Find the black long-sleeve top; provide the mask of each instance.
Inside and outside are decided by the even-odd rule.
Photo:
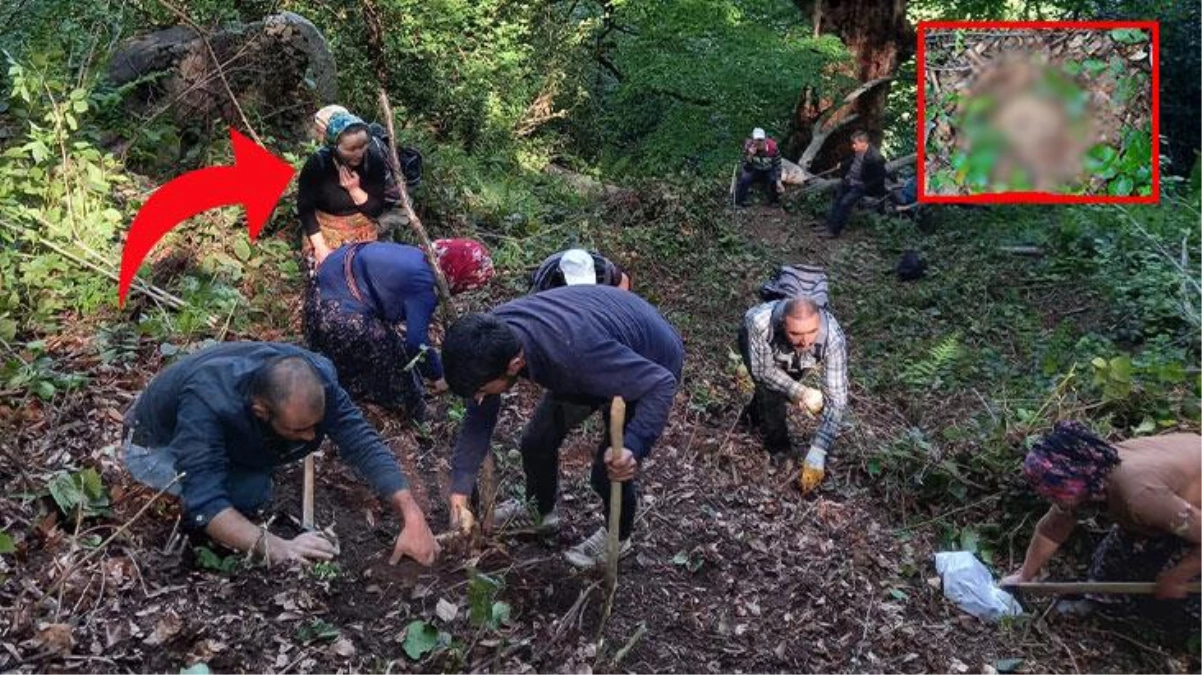
[[[368,199],[363,205],[355,205],[348,191],[341,186],[335,152],[332,148],[324,147],[315,152],[305,163],[298,180],[298,214],[306,237],[320,232],[316,214],[318,210],[334,215],[345,216],[359,212],[375,220],[385,209],[385,187],[388,170],[387,161],[375,145],[369,144],[362,163],[350,170],[359,175],[361,188],[367,193]]]

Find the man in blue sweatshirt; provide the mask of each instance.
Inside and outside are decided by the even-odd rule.
[[[186,527],[204,531],[210,538],[235,550],[251,552],[272,563],[293,560],[328,560],[337,552],[333,544],[314,532],[285,540],[252,523],[249,517],[270,502],[273,469],[315,452],[328,434],[343,457],[377,493],[391,504],[403,523],[390,561],[394,564],[407,554],[426,566],[432,563],[439,549],[421,510],[413,498],[393,454],[340,387],[332,363],[321,356],[290,345],[265,342],[240,342],[216,345],[182,359],[154,378],[125,414],[124,461],[135,480],[181,497]]]
[[[611,398],[621,396],[628,406],[623,450],[615,457],[606,438],[598,446],[591,473],[591,485],[600,497],[603,524],[611,480],[622,481],[621,554],[628,552],[638,498],[633,480],[639,466],[663,431],[680,381],[684,354],[680,337],[655,308],[636,295],[610,286],[582,285],[561,287],[514,300],[486,314],[468,314],[450,327],[443,344],[444,371],[449,387],[455,393],[469,399],[466,417],[453,453],[450,502],[453,526],[470,526],[471,516],[466,504],[480,466],[488,452],[500,409],[500,395],[524,376],[547,391],[524,431],[520,446],[527,483],[526,494],[535,501],[539,527],[551,529],[559,525],[555,507],[558,489],[558,450],[567,434],[587,416],[563,416],[560,401],[587,406],[588,415],[601,407],[607,419]],[[566,553],[567,560],[580,568],[606,564],[606,528],[602,525],[589,537]]]

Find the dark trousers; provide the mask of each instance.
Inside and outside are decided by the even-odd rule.
[[[760,434],[767,452],[773,455],[791,452],[791,447],[787,419],[788,406],[793,405],[787,395],[771,390],[755,379],[755,387],[752,400],[744,410],[741,417],[749,426]],[[739,350],[749,373],[752,369],[747,331],[745,326],[740,328],[738,339]]]
[[[778,194],[776,190],[776,172],[771,170],[762,170],[743,167],[736,186],[735,201],[737,205],[744,205],[747,193],[752,184],[758,182],[763,183],[767,194],[769,203],[776,203],[778,199]]]
[[[844,229],[853,207],[865,195],[865,188],[861,185],[852,185],[844,182],[838,187],[832,207],[827,219],[827,226],[831,233],[837,235]]]
[[[526,478],[526,495],[535,500],[540,514],[546,515],[554,509],[558,494],[559,466],[559,449],[569,432],[602,407],[604,422],[604,437],[596,451],[591,472],[591,486],[600,498],[604,523],[608,520],[610,484],[604,461],[604,453],[609,447],[608,435],[609,415],[608,404],[601,406],[574,403],[555,398],[551,393],[546,393],[523,431],[519,446]],[[622,510],[619,527],[619,538],[625,540],[631,535],[637,505],[636,487],[633,480],[622,483]],[[627,420],[633,417],[635,404],[627,403]]]

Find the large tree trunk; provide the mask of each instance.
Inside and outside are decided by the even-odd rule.
[[[816,33],[838,35],[854,56],[854,64],[846,73],[862,82],[891,76],[899,64],[912,55],[916,45],[916,33],[905,17],[906,0],[794,0],[799,9],[815,23]],[[859,115],[854,123],[838,130],[827,139],[811,166],[814,172],[822,172],[837,164],[840,157],[848,152],[850,134],[858,128],[867,131],[872,142],[879,145],[882,136],[883,114],[889,91],[889,84],[885,83],[859,96],[854,102],[825,121],[825,129],[851,114]],[[822,113],[842,100],[842,95],[816,98],[807,90],[802,92],[794,116],[793,131],[789,139],[789,147],[795,157],[811,142],[814,123]]]

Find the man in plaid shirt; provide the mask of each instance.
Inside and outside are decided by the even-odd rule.
[[[786,415],[788,405],[796,405],[815,414],[821,413],[821,421],[804,461],[800,482],[803,494],[809,492],[820,483],[825,473],[825,459],[839,430],[840,423],[848,402],[847,351],[845,336],[838,323],[826,308],[806,297],[792,297],[756,305],[747,312],[739,333],[739,348],[755,385],[755,394],[745,413],[746,419],[762,433],[767,452],[777,456],[791,452]],[[822,391],[802,385],[799,381],[806,372],[821,365],[824,372]]]

